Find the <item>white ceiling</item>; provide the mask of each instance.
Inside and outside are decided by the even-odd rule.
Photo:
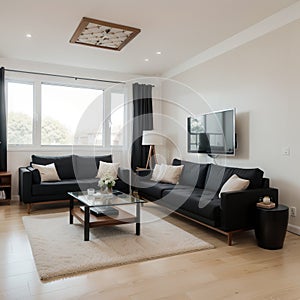
[[[0,57],[11,58],[104,70],[149,75],[158,75],[164,73],[196,55],[286,7],[298,1],[296,0],[150,0],[74,0],[0,0]],[[69,41],[83,16],[140,28],[142,32],[119,52],[97,48],[70,44]],[[29,39],[25,37],[28,32],[33,36]],[[161,51],[162,55],[157,55],[156,51]],[[149,61],[145,62],[146,57]]]

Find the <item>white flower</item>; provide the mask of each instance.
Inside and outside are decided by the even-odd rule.
[[[106,187],[106,186],[110,188],[116,185],[114,184],[116,183],[113,177],[109,175],[105,175],[99,180],[98,185],[101,187]]]

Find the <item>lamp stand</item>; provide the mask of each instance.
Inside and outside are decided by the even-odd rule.
[[[155,145],[150,145],[148,156],[146,166],[146,168],[147,170],[150,164],[151,158],[153,155],[154,161],[157,165],[157,160],[155,152]]]

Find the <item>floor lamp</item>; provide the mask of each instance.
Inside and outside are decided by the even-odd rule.
[[[162,143],[161,136],[157,131],[153,130],[144,130],[143,133],[142,141],[142,145],[145,146],[147,145],[150,146],[148,156],[146,166],[146,170],[150,166],[150,162],[152,157],[153,157],[155,163],[157,164],[157,161],[155,149],[155,145],[161,145]]]

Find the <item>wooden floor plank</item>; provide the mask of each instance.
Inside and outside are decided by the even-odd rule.
[[[74,298],[95,299],[174,299],[282,299],[300,299],[299,271],[300,267],[300,237],[288,232],[283,249],[272,251],[257,247],[253,231],[239,233],[234,236],[234,246],[227,246],[225,237],[217,233],[177,216],[168,216],[166,220],[214,245],[215,249],[191,253],[110,268],[50,282],[41,282],[38,277],[27,236],[22,223],[22,216],[27,215],[26,206],[12,200],[11,205],[0,205],[0,212],[1,225],[0,230],[0,299],[70,299]],[[67,206],[41,205],[32,210],[33,215],[67,211]],[[153,207],[154,211],[158,209]]]

